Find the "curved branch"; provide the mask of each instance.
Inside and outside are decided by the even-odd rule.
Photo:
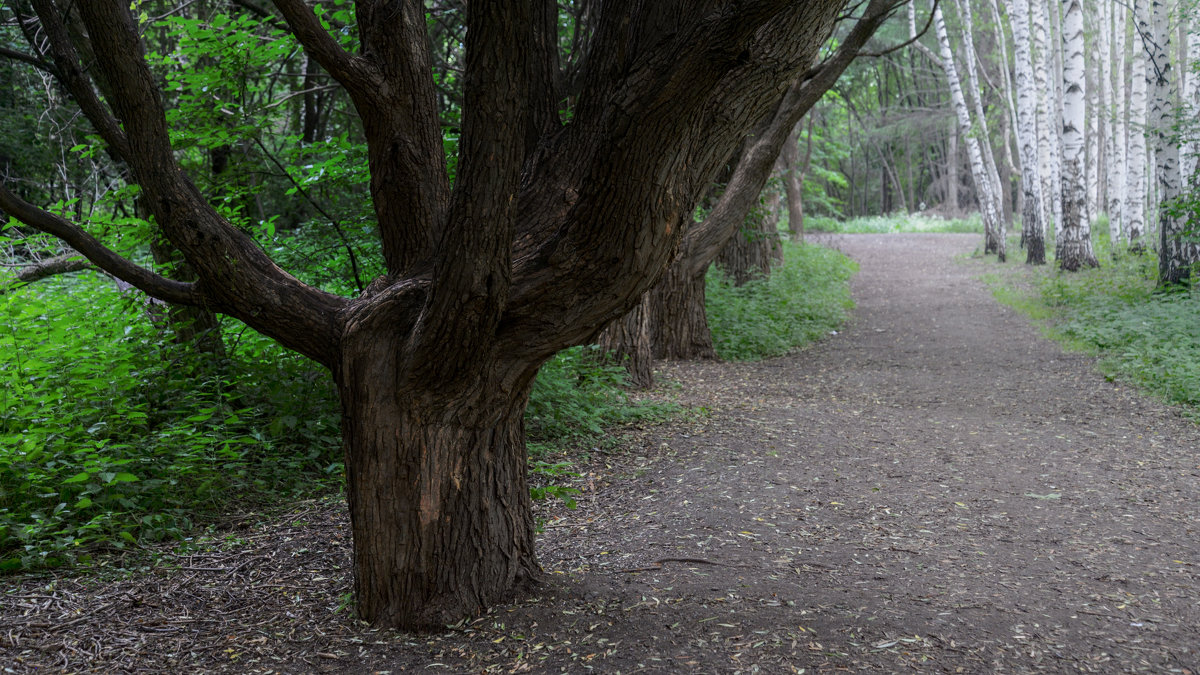
[[[75,224],[61,217],[38,208],[16,196],[0,182],[0,209],[28,226],[56,237],[68,244],[102,270],[129,283],[153,297],[172,303],[196,306],[204,306],[208,304],[205,297],[194,284],[170,280],[137,265],[103,245],[100,241]]]
[[[366,59],[346,52],[328,32],[310,7],[302,0],[272,0],[297,39],[315,60],[354,95],[371,97],[378,89],[380,79],[377,71]]]
[[[58,78],[58,72],[54,65],[43,60],[34,55],[0,46],[0,56],[29,64]]]

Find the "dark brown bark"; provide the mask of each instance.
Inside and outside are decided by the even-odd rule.
[[[494,362],[478,373],[461,374],[445,391],[435,383],[398,383],[406,377],[396,334],[380,324],[352,325],[336,375],[342,403],[347,492],[354,543],[354,582],[359,614],[375,623],[436,630],[505,599],[537,579],[540,574],[534,547],[534,527],[525,470],[526,461],[523,416],[536,365]]]
[[[690,265],[681,259],[670,266],[658,284],[649,292],[651,317],[650,332],[652,346],[651,350],[655,359],[683,360],[696,359],[712,359],[717,357],[707,320],[705,301],[705,270],[697,273],[692,270]]]
[[[763,206],[748,217],[745,226],[732,236],[718,255],[715,262],[739,287],[754,278],[765,278],[770,275],[771,267],[779,262],[781,250],[777,228],[778,214],[772,209],[771,196],[763,200]]]
[[[609,324],[601,333],[596,342],[602,352],[606,357],[614,360],[625,368],[628,374],[630,386],[637,389],[647,389],[653,386],[653,358],[650,328],[652,291],[645,292],[638,304],[623,316]]]
[[[788,211],[788,225],[791,241],[804,241],[803,182],[810,164],[813,142],[812,136],[813,126],[813,119],[810,114],[807,118],[808,132],[803,160],[799,157],[798,138],[798,127],[793,128],[781,151],[781,159],[784,169],[782,176],[786,202]]]
[[[87,116],[122,148],[157,225],[197,273],[195,283],[171,282],[122,260],[71,223],[24,203],[0,187],[0,207],[32,226],[61,236],[97,265],[159,297],[225,312],[330,368],[342,394],[360,616],[378,625],[419,628],[443,625],[499,600],[536,574],[520,421],[530,383],[541,363],[562,348],[585,341],[632,306],[656,280],[680,243],[682,219],[690,215],[704,186],[815,57],[845,0],[644,3],[621,0],[599,5],[571,123],[562,126],[546,107],[556,100],[536,93],[547,74],[549,0],[510,0],[469,4],[462,135],[454,191],[449,188],[425,32],[424,4],[415,0],[360,0],[356,5],[362,52],[347,54],[324,29],[305,0],[273,0],[308,54],[346,88],[364,123],[374,204],[387,272],[355,299],[338,298],[302,283],[276,266],[253,241],[220,217],[176,163],[155,80],[145,62],[136,22],[124,0],[91,0],[76,4],[94,47],[95,67],[121,96],[107,97],[119,129],[100,110]],[[703,294],[703,269],[679,268],[692,297]],[[827,76],[821,68],[800,89]]]

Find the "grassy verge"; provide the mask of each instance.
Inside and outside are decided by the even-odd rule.
[[[897,214],[856,218],[846,221],[841,221],[825,217],[817,217],[806,219],[806,228],[812,232],[849,233],[871,233],[876,234],[905,232],[950,233],[983,233],[982,222],[979,215],[975,214],[963,219],[949,219],[916,213],[918,214]]]
[[[1038,321],[1047,335],[1071,349],[1082,350],[1099,356],[1098,366],[1107,377],[1130,382],[1170,402],[1185,405],[1196,419],[1200,419],[1200,319],[1200,289],[1161,291],[1156,289],[1157,261],[1153,253],[1121,253],[1115,260],[1103,238],[1095,243],[1102,267],[1073,273],[1060,272],[1051,264],[1038,267],[1011,265],[983,276],[997,299]]]
[[[848,281],[858,266],[839,252],[819,246],[785,242],[784,265],[773,270],[769,278],[735,286],[715,265],[709,272],[706,291],[709,322],[716,350],[721,358],[733,360],[757,359],[781,354],[819,338],[842,324],[853,306]]]

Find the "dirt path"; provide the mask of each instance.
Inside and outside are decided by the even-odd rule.
[[[1064,354],[1014,313],[997,305],[975,277],[987,263],[955,261],[978,244],[973,235],[859,235],[833,241],[863,265],[854,287],[859,307],[848,329],[806,352],[757,364],[685,363],[665,368],[681,399],[713,411],[700,419],[650,431],[622,455],[596,455],[600,468],[576,511],[551,513],[540,554],[552,580],[539,596],[502,608],[443,636],[373,633],[335,610],[346,587],[344,517],[336,507],[317,507],[290,522],[248,527],[241,549],[95,588],[64,580],[45,591],[32,580],[19,591],[28,610],[0,610],[0,661],[104,669],[318,672],[967,672],[1200,672],[1200,430],[1171,409],[1094,375],[1087,358]]]

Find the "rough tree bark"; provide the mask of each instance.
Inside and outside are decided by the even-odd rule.
[[[753,137],[744,147],[723,192],[705,219],[699,223],[692,222],[689,214],[683,216],[684,234],[677,256],[654,290],[651,302],[651,352],[658,358],[687,359],[715,357],[704,309],[704,274],[729,239],[736,232],[755,205],[785,142],[798,121],[829,89],[878,28],[906,0],[871,0],[835,52],[791,84],[769,116],[765,116]],[[634,354],[640,348],[634,345],[622,345],[619,353]]]
[[[558,116],[557,5],[547,0],[502,0],[468,3],[461,136],[455,185],[450,189],[431,73],[424,2],[361,0],[356,5],[361,51],[346,53],[304,0],[274,0],[275,7],[311,57],[346,90],[362,118],[373,201],[386,272],[356,298],[336,297],[301,282],[278,267],[252,240],[220,217],[176,162],[155,77],[146,64],[136,21],[126,0],[74,2],[88,30],[98,70],[122,95],[101,102],[70,44],[47,33],[68,88],[111,151],[129,164],[158,226],[196,272],[197,282],[173,282],[115,254],[80,226],[23,201],[0,186],[0,208],[29,226],[58,236],[102,269],[165,301],[214,308],[328,367],[341,394],[358,613],[377,626],[440,628],[517,591],[539,574],[528,498],[521,420],[531,382],[541,364],[562,348],[582,343],[638,302],[679,245],[681,214],[691,214],[700,192],[749,131],[809,67],[845,4],[844,0],[663,1],[652,3],[618,0],[598,6],[571,119],[564,124]],[[54,0],[32,0],[43,27],[59,21],[63,7]]]
[[[1200,247],[1186,236],[1187,220],[1178,214],[1175,202],[1182,194],[1180,145],[1174,137],[1177,112],[1178,76],[1171,59],[1169,10],[1163,0],[1151,0],[1153,31],[1148,37],[1147,49],[1151,52],[1150,73],[1154,85],[1150,116],[1156,163],[1159,236],[1159,286],[1181,285],[1190,280],[1193,266],[1200,258]]]
[[[1063,144],[1062,197],[1063,220],[1056,239],[1056,256],[1059,268],[1068,271],[1076,271],[1084,267],[1094,267],[1098,265],[1090,240],[1090,228],[1086,208],[1086,173],[1084,168],[1085,86],[1083,21],[1081,0],[1063,0],[1064,10],[1062,28],[1064,63],[1063,82],[1062,131]]]
[[[1015,75],[1017,96],[1018,136],[1022,169],[1021,185],[1024,196],[1022,218],[1022,238],[1025,243],[1028,264],[1045,264],[1045,228],[1043,219],[1042,188],[1037,151],[1037,94],[1034,83],[1029,22],[1029,0],[1014,0],[1010,5],[1010,17],[1014,42]]]

